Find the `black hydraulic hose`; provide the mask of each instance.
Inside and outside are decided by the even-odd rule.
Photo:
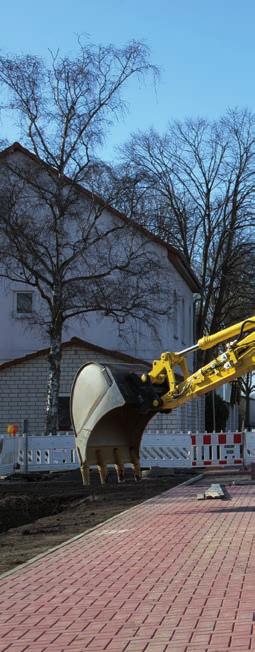
[[[250,329],[252,330],[248,332],[252,332],[255,331],[255,320],[249,319],[248,319],[244,321],[241,328],[240,333],[236,341],[239,342],[242,337],[243,337],[244,333],[244,329],[246,325],[246,324],[250,323],[254,323],[254,329]]]

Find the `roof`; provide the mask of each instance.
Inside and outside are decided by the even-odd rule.
[[[98,353],[103,356],[110,356],[120,362],[125,362],[131,364],[135,364],[147,366],[150,366],[148,362],[139,358],[134,357],[124,353],[104,348],[77,337],[74,337],[69,340],[62,343],[61,348],[62,352],[67,349],[75,347],[84,349],[93,353]],[[0,364],[0,372],[5,369],[13,367],[30,361],[42,356],[48,356],[50,349],[49,348],[44,348],[14,359],[12,359]]]
[[[164,248],[167,252],[169,260],[188,285],[193,293],[201,293],[201,286],[194,272],[182,252],[177,249],[149,231],[145,227],[133,222],[133,224],[138,231],[148,238]],[[48,164],[18,142],[14,142],[14,143],[0,152],[0,158],[5,157],[12,153],[19,152],[26,156],[38,164],[42,165],[53,173],[57,171],[54,168]],[[86,197],[102,206],[123,221],[130,224],[131,220],[124,214],[104,201],[105,200],[101,197],[78,184],[77,187],[81,193],[86,195]],[[64,175],[65,180],[70,183],[70,179]]]

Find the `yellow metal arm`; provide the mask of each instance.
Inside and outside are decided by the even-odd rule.
[[[212,335],[201,338],[198,343],[184,352],[176,353],[167,352],[162,354],[160,359],[153,362],[152,370],[148,374],[152,384],[166,384],[169,390],[162,394],[159,400],[159,409],[163,411],[175,408],[191,400],[241,376],[255,368],[255,316]],[[194,374],[189,374],[185,354],[196,349],[207,349],[232,339],[226,346],[225,350],[209,363],[199,369]],[[182,382],[177,382],[175,371],[176,366],[180,368],[184,379]],[[147,380],[144,375],[141,380]],[[233,336],[237,339],[232,340]],[[247,333],[253,329],[251,333]]]
[[[198,340],[197,345],[199,349],[204,350],[211,348],[220,343],[225,342],[239,335],[244,328],[244,332],[255,329],[255,316],[254,316],[240,322],[220,331],[208,336],[203,337]]]
[[[91,362],[86,363],[78,372],[72,388],[71,405],[72,420],[76,439],[76,445],[84,482],[89,482],[89,465],[98,465],[101,481],[105,482],[107,478],[107,464],[116,465],[119,481],[123,478],[125,461],[132,464],[136,478],[140,478],[139,453],[143,433],[150,419],[158,412],[167,412],[221,385],[239,377],[255,368],[255,316],[212,335],[201,338],[197,344],[177,353],[165,351],[159,359],[154,361],[150,371],[139,378],[136,373],[136,366],[127,371],[127,364],[109,365]],[[190,375],[186,358],[189,353],[197,349],[207,349],[221,343],[217,357]]]

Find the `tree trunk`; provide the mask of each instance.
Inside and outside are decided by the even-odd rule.
[[[248,391],[250,390],[246,391],[245,400],[245,428],[248,430],[250,430],[250,391]]]
[[[54,333],[51,333],[50,342],[50,350],[48,358],[49,364],[49,373],[47,393],[46,414],[45,435],[53,435],[57,434],[58,428],[58,402],[60,381],[61,359],[62,324],[60,325],[58,329],[54,329]]]

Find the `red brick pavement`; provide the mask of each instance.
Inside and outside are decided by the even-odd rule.
[[[116,517],[98,528],[5,577],[0,578],[0,652],[141,652],[241,652],[255,649],[255,486],[228,487],[231,500],[196,501],[197,485],[175,488]]]

